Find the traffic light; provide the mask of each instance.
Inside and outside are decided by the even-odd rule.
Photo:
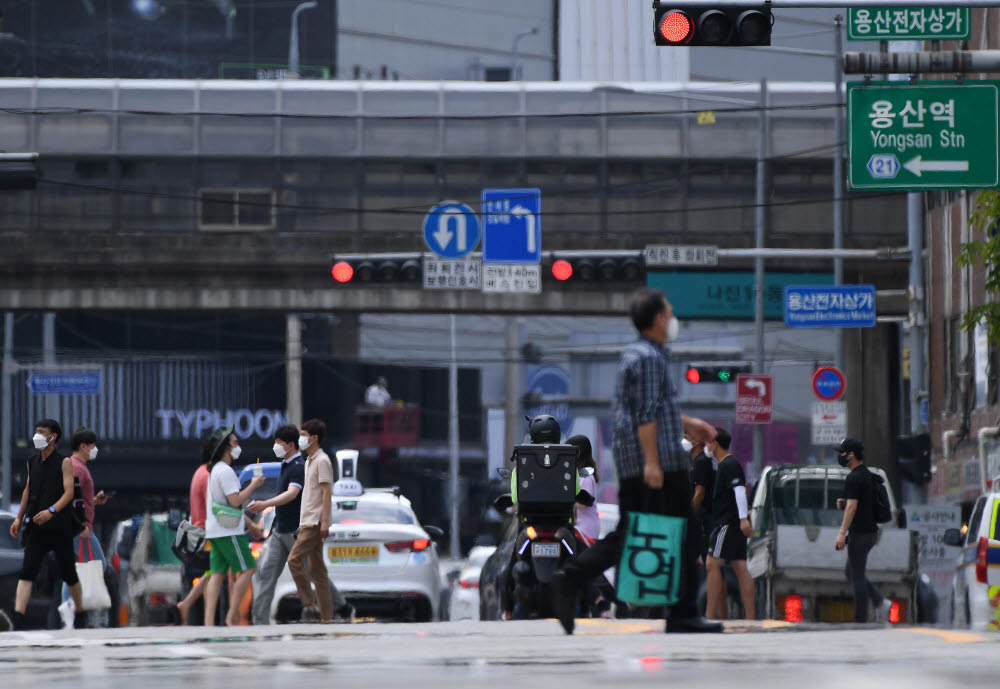
[[[363,259],[349,260],[335,259],[334,264],[331,270],[331,275],[335,281],[342,284],[371,283],[418,283],[422,280],[423,272],[420,261],[412,258],[379,258],[371,259]]]
[[[604,255],[594,252],[588,252],[584,255],[560,257],[558,252],[553,252],[553,258],[550,268],[551,275],[556,281],[580,283],[613,282],[640,283],[645,281],[645,269],[641,257],[634,252],[623,252],[628,255],[619,255],[612,253]]]
[[[671,8],[668,0],[654,3],[655,11],[654,39],[657,46],[769,46],[771,41],[772,17],[769,3],[735,7],[708,5],[696,7]]]
[[[902,478],[915,484],[920,485],[928,483],[931,479],[930,444],[930,437],[928,433],[909,436],[901,436],[897,438],[896,454],[900,474]]]
[[[0,190],[35,190],[37,181],[37,154],[5,153],[0,153]]]
[[[707,362],[705,363],[688,363],[685,374],[685,380],[692,384],[700,384],[735,383],[737,374],[750,372],[752,366],[747,362]]]

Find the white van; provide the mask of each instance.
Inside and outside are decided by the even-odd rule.
[[[1000,630],[1000,492],[992,492],[981,495],[974,505],[965,534],[957,529],[947,529],[944,539],[946,544],[963,548],[957,560],[953,583],[952,625],[980,630]],[[995,490],[1000,484],[999,476],[992,484]]]

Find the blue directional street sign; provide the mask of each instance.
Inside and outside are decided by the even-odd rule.
[[[483,238],[483,263],[511,263],[534,264],[541,263],[541,189],[482,189]]]
[[[876,323],[875,298],[875,289],[873,285],[843,285],[841,286],[786,286],[784,290],[784,323],[792,327],[874,327]]]
[[[32,392],[36,394],[99,394],[101,390],[101,374],[97,372],[55,372],[51,373],[32,373],[29,377],[27,383]]]
[[[478,216],[471,207],[456,201],[444,201],[432,207],[424,219],[423,229],[426,246],[441,259],[457,259],[465,257],[478,246],[480,238],[480,228]]]

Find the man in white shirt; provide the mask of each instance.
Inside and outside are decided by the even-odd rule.
[[[383,407],[391,404],[392,400],[391,395],[387,389],[387,381],[385,377],[379,377],[375,383],[368,387],[365,393],[365,404],[373,406]]]

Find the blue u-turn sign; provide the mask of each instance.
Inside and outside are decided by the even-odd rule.
[[[478,216],[471,207],[456,201],[444,201],[431,208],[424,220],[423,229],[426,244],[430,250],[438,256],[445,259],[456,259],[463,258],[475,249],[480,239],[480,228]]]

